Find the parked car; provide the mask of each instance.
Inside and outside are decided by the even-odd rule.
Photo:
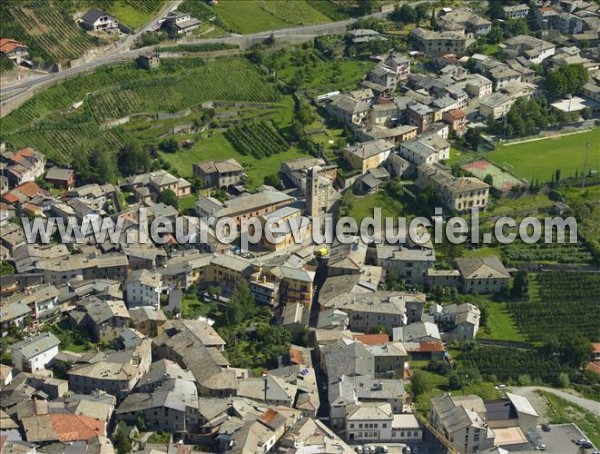
[[[547,424],[543,424],[542,423],[541,428],[544,432],[549,432],[551,431],[551,427]]]
[[[407,446],[403,449],[403,453],[406,454],[412,454],[412,451],[410,447],[408,446]]]
[[[358,454],[363,454],[364,452],[363,448],[361,446],[357,446],[355,449],[355,452]]]

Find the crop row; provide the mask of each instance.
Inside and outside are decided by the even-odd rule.
[[[530,302],[517,302],[509,303],[508,307],[521,331],[532,341],[543,341],[550,333],[559,337],[569,335],[574,330],[590,338],[600,338],[600,325],[596,317],[591,315],[600,312],[600,273],[554,271],[540,273],[531,277],[532,287],[530,292],[532,296]]]
[[[226,137],[239,152],[245,155],[251,155],[258,159],[280,153],[289,149],[289,145],[270,123],[262,121],[250,124],[241,124],[234,126],[227,131]]]
[[[41,6],[30,9],[22,7],[13,7],[7,10],[12,23],[11,28],[12,36],[24,41],[28,44],[31,53],[38,55],[47,61],[62,61],[77,58],[98,44],[98,40],[82,31],[69,14],[54,7],[45,7]],[[36,33],[31,32],[33,26]]]

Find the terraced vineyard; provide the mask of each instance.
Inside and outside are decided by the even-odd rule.
[[[243,155],[251,155],[258,159],[274,155],[285,151],[289,149],[289,145],[270,122],[262,121],[256,123],[236,125],[227,131],[226,137],[231,144]]]
[[[91,36],[80,29],[71,15],[67,10],[52,2],[41,2],[22,4],[11,2],[11,6],[2,6],[2,34],[26,43],[29,47],[32,57],[37,57],[49,62],[61,62],[78,58],[91,49],[101,44],[98,38]]]
[[[580,272],[553,271],[539,273],[531,277],[530,302],[509,302],[508,307],[520,329],[530,341],[542,341],[549,333],[560,337],[570,334],[575,331],[591,338],[600,338],[600,325],[597,319],[593,314],[600,312],[600,273]]]
[[[11,70],[15,67],[14,66],[13,62],[7,57],[3,54],[0,54],[0,73]]]
[[[69,80],[53,87],[34,97],[22,106],[3,119],[3,134],[8,144],[14,146],[34,146],[49,156],[64,162],[69,160],[74,154],[93,149],[99,141],[117,145],[123,141],[123,135],[119,128],[104,132],[100,126],[108,120],[139,114],[173,113],[198,106],[206,101],[249,102],[267,104],[280,100],[280,94],[253,65],[243,58],[234,58],[206,62],[200,59],[163,60],[160,69],[156,71],[146,71],[136,68],[133,63],[105,68],[97,72]]]
[[[502,247],[502,258],[507,263],[523,262],[538,263],[542,262],[565,263],[587,263],[592,262],[593,258],[590,252],[584,245],[578,244],[570,244],[568,243],[562,244],[554,242],[546,244],[541,242],[533,244],[526,244],[520,241],[516,241],[508,245]]]

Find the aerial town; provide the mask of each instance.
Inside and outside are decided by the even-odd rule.
[[[387,0],[81,0],[76,2],[25,0],[2,4],[0,47],[0,452],[8,454],[216,453],[231,454],[506,454],[511,453],[600,454],[600,1],[588,0],[391,1]],[[361,227],[340,236],[341,221]],[[379,214],[385,221],[363,225]],[[329,238],[326,219],[336,230]]]

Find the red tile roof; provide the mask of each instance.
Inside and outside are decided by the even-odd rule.
[[[289,351],[290,359],[292,363],[299,365],[307,364],[306,358],[304,357],[304,353],[303,351],[292,346]]]
[[[36,195],[40,192],[40,188],[35,182],[31,181],[20,185],[15,188],[14,190],[19,192],[24,195],[28,197],[32,197]]]
[[[600,343],[592,343],[592,352],[595,353],[600,353]]]
[[[0,52],[7,53],[11,52],[18,47],[29,47],[24,44],[23,44],[18,41],[11,39],[6,38],[2,38],[1,40],[0,38]]]
[[[100,435],[104,437],[106,429],[106,423],[84,415],[64,414],[48,414],[51,421],[52,427],[61,442],[84,440],[88,440]]]
[[[455,119],[461,119],[465,117],[466,117],[466,113],[463,110],[459,109],[456,109],[452,110],[448,113]]]
[[[587,371],[588,370],[597,374],[598,375],[600,375],[600,361],[595,361],[597,362],[592,362],[588,363],[587,367]]]
[[[5,201],[11,204],[17,203],[19,200],[19,199],[15,194],[7,193],[2,196]]]
[[[403,344],[405,348],[408,353],[443,353],[445,350],[442,342],[438,341],[424,341],[422,342],[407,342]]]
[[[389,342],[389,336],[386,334],[364,334],[360,335],[355,335],[354,340],[358,341],[366,345],[380,345],[385,344]]]

